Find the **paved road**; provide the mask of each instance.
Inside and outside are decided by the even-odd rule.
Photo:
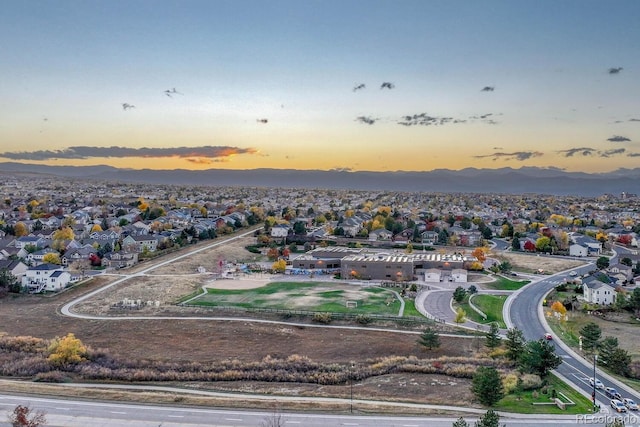
[[[124,425],[128,427],[232,427],[258,426],[278,415],[268,411],[228,410],[177,407],[169,405],[141,405],[87,401],[71,401],[60,399],[4,395],[0,395],[0,410],[9,412],[19,404],[27,405],[36,411],[46,412],[47,427],[120,427]],[[355,413],[349,414],[280,413],[282,426],[290,427],[333,427],[344,426],[407,427],[450,427],[455,419],[451,417],[437,416],[433,417],[369,416],[357,414],[357,404],[354,400]],[[575,416],[522,415],[517,418],[502,417],[501,425],[527,427],[546,425],[574,425],[585,424]],[[478,416],[471,414],[464,418],[473,425]],[[0,418],[0,426],[10,426],[4,420]],[[603,422],[588,423],[594,426],[602,426]]]
[[[545,295],[554,287],[568,277],[569,270],[535,282],[533,282],[511,296],[505,306],[505,321],[509,327],[516,327],[522,330],[527,340],[536,340],[541,338],[543,334],[550,331],[545,321],[541,303]],[[587,396],[591,396],[593,389],[589,384],[589,378],[594,376],[592,363],[585,360],[560,341],[562,337],[553,336],[557,353],[564,361],[556,371],[572,383]],[[602,381],[606,387],[613,387],[618,389],[624,397],[630,397],[639,402],[640,394],[597,369],[596,377]],[[597,401],[604,409],[609,407],[609,399],[598,389],[597,394]],[[581,275],[594,268],[591,264],[583,267],[573,269]]]

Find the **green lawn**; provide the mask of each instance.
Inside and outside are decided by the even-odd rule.
[[[330,282],[308,282],[272,282],[261,288],[232,290],[212,289],[207,289],[207,293],[192,301],[191,304],[206,306],[218,306],[283,310],[295,310],[321,312],[365,314],[377,314],[389,316],[397,316],[401,305],[394,293],[387,289],[372,287],[366,287]],[[420,316],[414,306],[405,312],[405,316],[413,315]],[[347,301],[358,303],[356,307],[347,307]]]
[[[497,322],[501,329],[506,327],[502,314],[503,305],[507,298],[507,295],[475,295],[473,298],[474,305],[487,315],[487,320],[481,323],[488,323]]]
[[[547,387],[549,391],[545,396],[539,389],[537,399],[532,391],[519,392],[507,395],[495,405],[494,409],[507,412],[522,413],[565,414],[580,414],[591,413],[592,409],[592,405],[591,401],[570,387],[552,374],[549,374],[547,381]],[[567,398],[575,403],[575,405],[567,405],[566,410],[562,410],[555,405],[534,405],[534,403],[541,403],[550,402],[550,389],[555,389],[559,398],[564,399],[559,393],[563,393]]]
[[[424,316],[416,309],[414,300],[406,299],[405,300],[405,304],[404,317],[418,317],[423,318]]]
[[[485,285],[487,288],[497,290],[518,290],[531,281],[527,280],[513,280],[500,276],[495,276],[496,281],[487,283]]]

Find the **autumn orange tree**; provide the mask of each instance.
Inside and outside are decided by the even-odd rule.
[[[14,234],[16,237],[20,237],[25,236],[28,234],[28,230],[26,226],[23,222],[20,221],[15,224],[14,229]]]
[[[486,253],[485,248],[481,247],[477,247],[479,248],[474,249],[472,253],[472,257],[473,256],[481,263],[483,263],[486,259]]]
[[[564,319],[566,315],[567,310],[563,303],[559,301],[556,301],[552,304],[551,309],[553,313],[554,313],[562,319]]]

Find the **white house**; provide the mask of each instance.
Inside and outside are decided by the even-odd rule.
[[[585,246],[578,244],[573,244],[569,246],[569,255],[571,256],[582,257],[586,257],[588,254],[588,248]]]
[[[603,305],[610,305],[614,303],[616,298],[616,291],[613,287],[594,278],[588,278],[588,281],[586,277],[583,281],[583,296],[585,301],[589,303]]]
[[[287,237],[291,229],[291,227],[287,224],[276,224],[278,225],[274,225],[271,229],[271,237],[276,238],[283,238]]]
[[[28,269],[22,279],[22,284],[30,293],[38,293],[44,291],[58,291],[66,287],[71,281],[71,276],[69,272],[64,270],[61,266],[53,264],[45,263]]]

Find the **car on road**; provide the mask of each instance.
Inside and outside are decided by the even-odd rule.
[[[576,271],[572,271],[568,274],[573,277],[577,276],[577,272]]]
[[[610,403],[610,406],[615,410],[618,412],[627,412],[627,408],[626,407],[620,400],[616,399],[612,399]]]
[[[625,398],[623,399],[622,400],[623,404],[627,407],[628,410],[634,411],[638,411],[639,407],[638,406],[633,399],[629,398]]]
[[[544,335],[544,339],[548,340],[552,340],[553,338],[552,334],[550,333],[545,333]]]
[[[589,377],[589,382],[590,386],[594,387],[594,382],[595,380],[595,388],[600,389],[604,389],[604,385],[600,380],[596,379],[594,380],[594,379],[592,376],[590,379]]]
[[[612,387],[606,387],[604,390],[607,397],[618,400],[622,401],[622,397],[618,391],[614,388]]]

